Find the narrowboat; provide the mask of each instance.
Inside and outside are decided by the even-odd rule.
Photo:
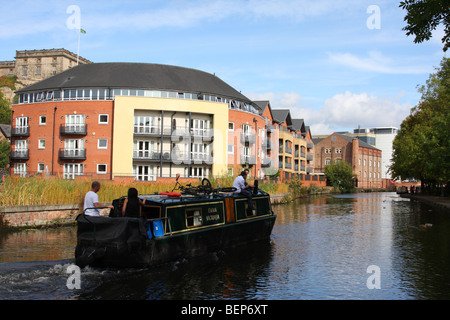
[[[121,209],[125,197],[112,201],[114,207],[108,216],[89,216],[81,213],[77,218],[77,243],[75,251],[76,264],[81,267],[88,265],[95,267],[142,267],[153,266],[183,258],[187,258],[243,245],[252,242],[270,238],[276,217],[271,208],[270,195],[257,188],[257,180],[253,192],[253,203],[256,210],[248,210],[248,198],[232,192],[232,188],[213,189],[207,179],[203,180],[201,185],[194,187],[180,185],[177,178],[177,187],[171,192],[153,195],[140,195],[142,199],[146,199],[141,218],[133,218],[121,217]]]

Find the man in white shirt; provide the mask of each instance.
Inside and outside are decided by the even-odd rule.
[[[253,211],[255,210],[252,199],[252,192],[251,190],[252,186],[246,183],[245,179],[246,179],[247,175],[247,171],[243,170],[241,173],[234,181],[232,187],[236,188],[236,192],[235,190],[234,193],[241,194],[247,197],[248,199],[248,208]]]
[[[100,211],[96,208],[101,207],[102,207],[99,202],[99,198],[97,193],[100,189],[100,184],[98,181],[94,181],[91,186],[91,190],[86,194],[84,201],[84,211],[86,215],[93,216],[100,216]],[[111,206],[107,206],[107,208],[109,208],[113,209],[115,207]]]

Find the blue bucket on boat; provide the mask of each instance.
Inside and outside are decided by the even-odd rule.
[[[157,221],[153,221],[153,233],[155,237],[165,236],[164,235],[163,225],[161,220],[155,220]]]

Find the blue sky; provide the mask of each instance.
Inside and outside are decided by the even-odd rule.
[[[385,0],[319,0],[313,1],[291,0],[223,0],[77,1],[52,0],[8,1],[1,0],[2,11],[6,12],[0,21],[0,60],[13,60],[16,50],[64,48],[77,53],[78,31],[70,28],[75,13],[70,6],[78,6],[81,26],[87,33],[81,34],[80,55],[94,62],[138,62],[167,64],[193,68],[213,73],[253,100],[270,100],[273,109],[290,109],[293,118],[303,118],[314,134],[325,134],[337,131],[351,131],[356,127],[398,126],[420,99],[416,86],[424,84],[444,56],[441,40],[443,33],[442,28],[435,31],[431,40],[418,45],[401,30],[405,25],[403,19],[406,13],[398,7],[399,1]]]

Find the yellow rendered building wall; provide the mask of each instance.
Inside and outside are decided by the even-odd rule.
[[[211,115],[213,116],[213,124],[214,134],[213,149],[214,161],[212,167],[212,176],[221,176],[227,172],[227,152],[228,130],[228,104],[198,100],[142,97],[136,97],[116,96],[114,104],[113,152],[112,163],[113,176],[119,176],[124,173],[131,173],[133,164],[133,150],[134,118],[135,110],[144,110],[178,112],[187,112]]]

